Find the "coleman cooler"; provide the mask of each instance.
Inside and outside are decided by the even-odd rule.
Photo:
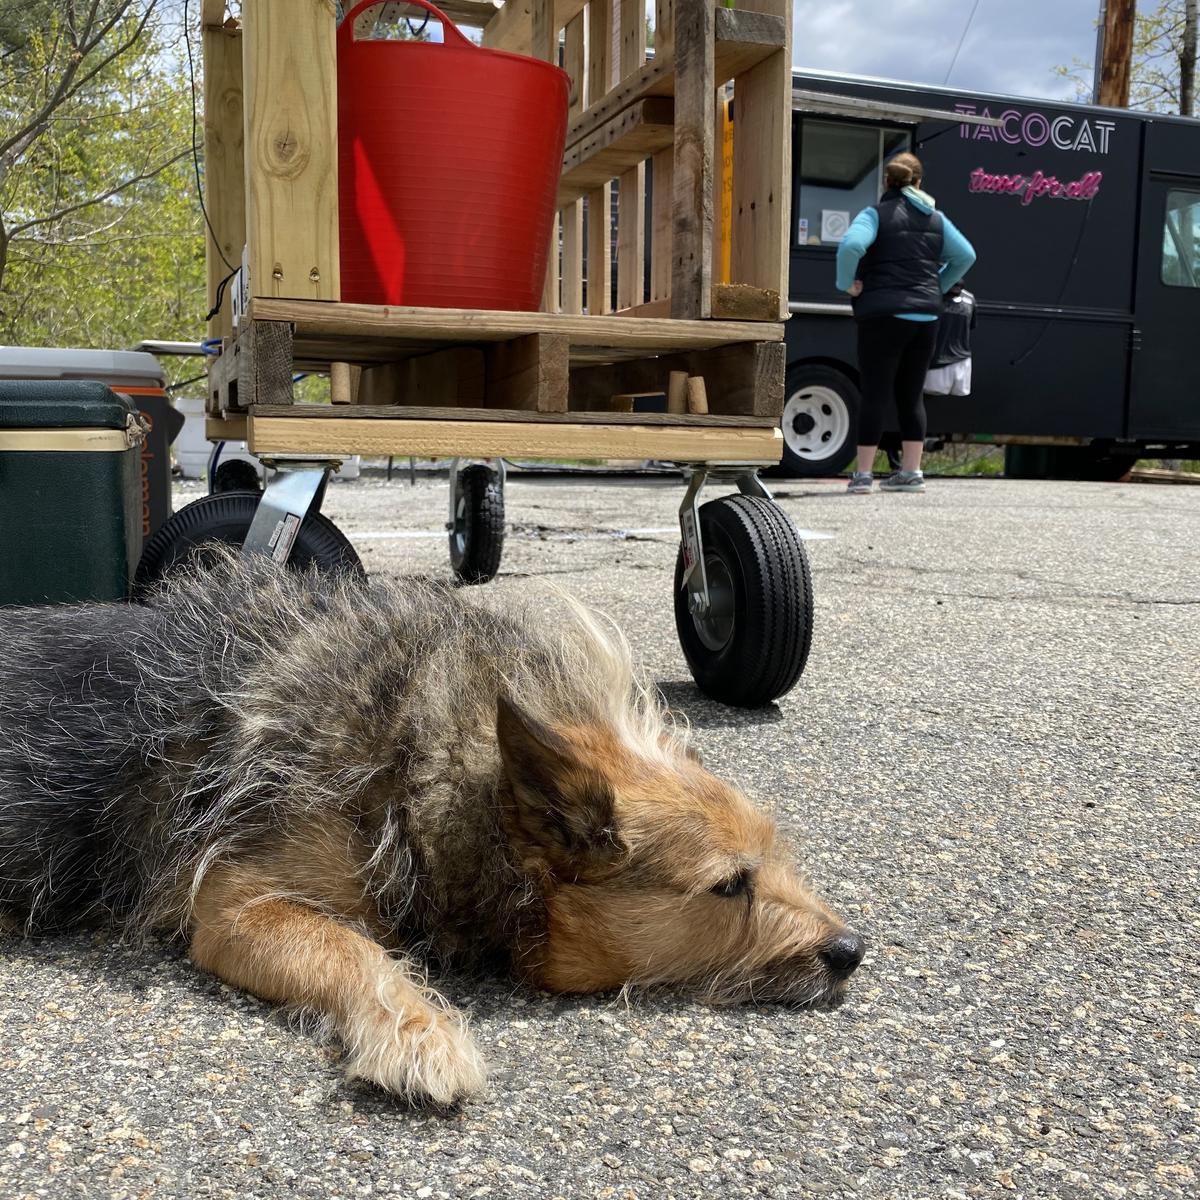
[[[0,605],[25,605],[126,599],[142,548],[142,508],[141,453],[145,424],[130,399],[97,382],[0,382]]]

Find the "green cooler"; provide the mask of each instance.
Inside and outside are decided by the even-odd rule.
[[[142,496],[140,450],[145,426],[131,400],[96,382],[0,381],[0,606],[126,600],[142,548]]]

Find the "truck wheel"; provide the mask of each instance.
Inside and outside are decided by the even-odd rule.
[[[484,464],[472,464],[459,471],[457,485],[457,502],[449,537],[451,566],[457,579],[464,584],[479,584],[489,582],[498,572],[503,550],[505,523],[504,489],[497,474]]]
[[[784,409],[781,424],[784,445],[780,473],[794,476],[825,477],[840,474],[855,456],[857,422],[861,399],[858,388],[852,380],[840,371],[824,365],[800,363],[791,367],[787,373]]]
[[[806,551],[794,524],[776,504],[758,497],[738,495],[711,500],[698,510],[711,606],[706,614],[694,614],[690,608],[681,546],[675,573],[675,614],[678,637],[696,684],[708,695],[724,704],[757,708],[778,699],[795,685],[805,666],[811,644],[813,611],[811,577]]]
[[[261,493],[262,487],[259,473],[256,467],[244,459],[231,459],[219,464],[210,481],[209,494],[226,493],[236,491],[248,491]]]
[[[259,494],[250,492],[226,492],[199,498],[172,515],[146,543],[135,576],[133,594],[135,600],[144,601],[167,573],[190,561],[203,567],[206,546],[217,544],[241,547],[248,532],[259,501]],[[310,512],[300,527],[287,564],[298,571],[314,566],[321,570],[343,572],[366,578],[361,561],[347,538],[322,513]]]

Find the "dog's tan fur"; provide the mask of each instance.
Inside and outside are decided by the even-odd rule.
[[[639,759],[608,728],[531,729],[510,709],[501,708],[499,742],[516,781],[503,824],[528,876],[541,882],[547,913],[546,933],[515,964],[528,983],[557,993],[592,993],[637,984],[702,982],[717,1000],[725,978],[762,978],[767,1000],[772,971],[815,958],[842,922],[805,888],[779,854],[774,823],[732,787],[710,774],[678,743],[668,745],[668,761]],[[192,907],[190,955],[197,966],[265,999],[324,1015],[347,1048],[349,1072],[398,1093],[449,1103],[482,1089],[485,1069],[460,1014],[424,985],[419,967],[396,950],[395,938],[362,885],[370,852],[350,823],[326,817],[312,822],[305,833],[246,863],[207,871]],[[546,820],[594,824],[588,800],[603,792],[613,799],[603,841],[590,852],[567,854]],[[712,887],[744,870],[754,873],[754,894],[742,900],[713,895]],[[552,814],[543,806],[547,790],[560,799]],[[531,778],[539,785],[532,793],[520,781]]]
[[[0,665],[13,684],[0,698],[0,923],[44,930],[102,915],[130,929],[181,929],[196,965],[263,998],[319,1014],[346,1047],[349,1071],[402,1095],[448,1103],[481,1090],[485,1071],[462,1016],[425,984],[425,962],[506,962],[519,979],[557,993],[587,993],[638,985],[677,984],[706,1000],[831,1007],[843,998],[863,945],[793,872],[771,820],[730,784],[707,772],[634,673],[621,636],[572,602],[556,615],[491,611],[452,592],[413,584],[369,589],[229,558],[202,576],[180,580],[148,610],[88,608],[0,614]],[[47,708],[71,718],[46,724]]]

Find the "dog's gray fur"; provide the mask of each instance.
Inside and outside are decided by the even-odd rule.
[[[536,720],[610,724],[647,755],[664,754],[663,713],[633,677],[621,636],[563,597],[546,599],[550,612],[502,613],[443,586],[414,581],[367,587],[355,580],[285,573],[266,561],[228,555],[206,573],[178,578],[149,604],[0,611],[0,915],[31,932],[102,916],[132,929],[184,929],[201,877],[214,864],[244,857],[324,812],[335,812],[359,830],[369,858],[362,881],[388,924],[437,952],[479,954],[512,946],[517,926],[538,921],[538,898],[523,885],[496,825],[503,774],[494,727],[501,692]]]

